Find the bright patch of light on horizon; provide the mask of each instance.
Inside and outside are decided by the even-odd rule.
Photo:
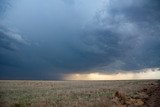
[[[160,79],[160,73],[159,69],[147,69],[145,70],[140,71],[142,72],[138,72],[136,73],[132,72],[112,74],[106,74],[102,73],[104,74],[98,72],[94,73],[82,74],[74,73],[76,74],[68,74],[64,76],[64,80],[128,80],[143,79]]]

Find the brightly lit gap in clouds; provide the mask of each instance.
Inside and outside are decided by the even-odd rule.
[[[133,72],[120,73],[112,74],[104,74],[96,72],[97,73],[91,73],[85,74],[87,73],[83,74],[77,74],[79,73],[65,75],[64,78],[66,80],[128,80],[143,79],[160,79],[160,70],[158,69],[145,69],[147,70],[143,70],[140,72],[133,73]]]

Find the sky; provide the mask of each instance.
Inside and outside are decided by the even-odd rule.
[[[95,75],[101,78],[107,79],[111,79],[115,78],[117,74],[122,74],[118,77],[127,77],[131,79],[140,79],[146,78],[146,74],[148,79],[160,78],[159,74],[160,70],[160,4],[160,0],[44,0],[0,0],[0,79],[71,79],[80,78],[75,75],[80,75],[82,79],[86,79],[87,75],[95,74],[91,79],[95,79]],[[129,74],[133,75],[134,78],[130,78]],[[109,75],[111,77],[106,77],[105,75]]]

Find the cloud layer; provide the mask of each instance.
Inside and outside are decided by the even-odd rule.
[[[104,57],[101,57],[109,64],[106,64],[106,70],[111,68],[112,69],[117,69],[132,70],[156,67],[159,67],[160,63],[160,38],[159,34],[160,26],[160,21],[158,17],[160,17],[159,11],[160,9],[159,7],[160,3],[158,0],[157,1],[143,0],[127,0],[129,1],[122,0],[121,2],[117,0],[112,0],[114,1],[108,1],[107,5],[103,9],[98,12],[96,16],[95,23],[90,26],[94,26],[94,28],[91,32],[91,38],[93,39],[88,38],[88,41],[92,41],[92,46],[96,45],[96,46],[100,50],[106,52],[102,55],[106,55],[104,59]],[[95,24],[96,26],[93,25]]]
[[[63,73],[70,73],[90,71],[95,70],[112,73],[115,72],[137,70],[148,68],[156,68],[160,67],[160,15],[160,0],[153,0],[155,1],[147,0],[95,0],[94,2],[91,0],[84,1],[80,0],[56,0],[54,1],[50,0],[46,1],[40,0],[30,0],[12,1],[6,0],[6,2],[2,1],[0,3],[0,45],[0,79],[6,79],[59,79]]]

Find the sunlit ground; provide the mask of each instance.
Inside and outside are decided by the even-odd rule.
[[[78,74],[79,73],[69,74],[65,75],[64,78],[66,80],[128,80],[143,79],[160,79],[160,73],[159,69],[145,69],[147,70],[143,70],[140,72],[135,72],[137,73],[133,72],[119,73],[111,74],[107,74],[96,72],[92,73]]]

